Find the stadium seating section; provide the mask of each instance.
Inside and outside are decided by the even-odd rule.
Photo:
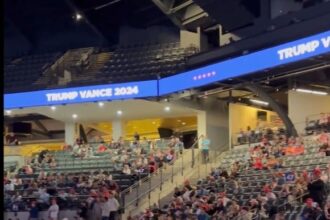
[[[5,58],[5,92],[9,93],[50,88],[58,88],[96,84],[113,83],[154,79],[167,76],[172,75],[185,70],[186,58],[197,52],[196,48],[181,48],[178,42],[163,44],[152,44],[125,46],[118,46],[115,50],[92,48],[83,48],[70,50],[64,53],[56,53],[50,54],[34,55],[16,58]],[[69,73],[69,77],[65,74]]]
[[[5,93],[21,92],[33,89],[34,90],[41,89],[34,84],[42,75],[53,62],[60,57],[60,53],[50,53],[48,54],[36,55],[23,57],[12,59],[7,58],[5,61],[4,76]],[[32,89],[31,85],[34,85]]]

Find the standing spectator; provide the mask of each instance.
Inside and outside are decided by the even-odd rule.
[[[175,149],[177,154],[177,158],[179,156],[178,154],[179,152],[182,156],[184,145],[183,143],[178,136],[177,138],[176,136],[175,141]]]
[[[251,143],[252,137],[252,131],[250,126],[247,126],[247,130],[246,134],[248,143]]]
[[[139,141],[140,139],[140,135],[136,132],[135,131],[134,137],[135,141]]]
[[[36,202],[34,201],[32,201],[30,210],[29,211],[29,220],[38,220],[39,214],[39,210],[37,206],[36,207]]]
[[[313,172],[313,176],[309,183],[308,183],[307,187],[309,191],[309,195],[313,200],[314,201],[318,203],[319,207],[323,207],[325,198],[324,198],[326,194],[325,193],[325,184],[321,179],[321,171],[319,168],[315,168]]]
[[[101,204],[101,214],[102,218],[100,219],[105,220],[109,220],[109,218],[111,210],[110,204],[108,200],[108,197],[103,197],[103,200]]]
[[[53,199],[52,200],[52,205],[49,207],[48,211],[48,215],[50,220],[58,220],[59,212],[59,206],[58,206],[55,198]]]
[[[101,213],[102,215],[102,210],[100,201],[100,197],[96,196],[95,197],[94,202],[93,200],[90,206],[91,212],[90,218],[88,219],[93,220],[101,220],[102,216]]]
[[[238,140],[238,144],[241,144],[239,145],[244,144],[245,140],[244,139],[244,134],[245,136],[243,129],[240,129],[240,132],[239,132],[237,140]]]
[[[210,141],[205,134],[205,136],[203,135],[201,135],[201,146],[203,161],[203,163],[205,163],[209,161],[209,151]]]
[[[18,140],[14,133],[10,132],[12,133],[9,133],[6,137],[6,142],[7,144],[12,146],[20,144],[18,142]]]
[[[116,218],[117,213],[119,209],[120,204],[119,204],[118,200],[114,197],[112,193],[110,193],[109,196],[109,200],[108,200],[110,207],[110,211],[109,220],[115,220]]]
[[[78,212],[78,213],[80,220],[87,220],[87,214],[88,208],[87,210],[87,205],[84,201],[83,203],[82,201],[81,206]]]

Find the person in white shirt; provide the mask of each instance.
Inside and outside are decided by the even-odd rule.
[[[111,193],[109,197],[110,198],[105,197],[101,205],[102,215],[102,220],[114,220],[116,219],[116,215],[119,207],[119,203],[116,198],[115,199]]]
[[[125,174],[130,175],[131,174],[131,170],[127,164],[126,165],[125,164],[122,172]]]
[[[14,191],[14,183],[13,185],[12,181],[9,180],[4,186],[5,191]]]
[[[116,218],[117,213],[119,209],[120,204],[119,203],[117,199],[113,196],[114,195],[110,193],[110,196],[108,201],[110,205],[110,211],[109,220],[115,220]]]
[[[59,212],[59,206],[57,204],[56,199],[52,199],[52,204],[49,208],[48,211],[48,215],[50,220],[58,220]]]

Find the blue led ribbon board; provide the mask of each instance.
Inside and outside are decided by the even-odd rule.
[[[130,99],[160,96],[192,88],[195,88],[219,81],[244,75],[270,68],[289,63],[299,61],[330,52],[330,31],[322,33],[260,51],[207,66],[165,78],[159,80],[157,86],[157,80],[144,81],[105,85],[91,86],[72,88],[48,90],[30,92],[7,94],[4,95],[4,108],[9,109],[29,107],[57,105],[111,100]]]
[[[253,53],[214,64],[176,75],[161,79],[159,82],[159,96],[164,95],[183,90],[202,86],[219,81],[244,75],[258,71],[289,63],[306,59],[315,56],[330,52],[330,31],[329,31],[291,42]]]
[[[152,97],[157,96],[157,80],[152,80],[150,81],[145,81],[124,83],[118,84],[102,85],[81,87],[61,89],[47,90],[29,92],[6,94],[4,96],[4,108],[9,109],[29,107],[44,106],[67,104],[102,101],[111,100],[130,99],[148,97]]]

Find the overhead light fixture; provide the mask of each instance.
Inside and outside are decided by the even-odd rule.
[[[117,116],[118,114],[119,116],[123,114],[124,113],[120,110],[118,110],[117,112]]]
[[[163,109],[168,112],[170,111],[170,107],[168,106],[167,106]]]
[[[77,114],[73,114],[72,117],[74,119],[75,119],[79,116]]]
[[[268,106],[270,104],[267,102],[263,101],[254,99],[250,99],[250,101],[256,104],[264,105]]]
[[[299,89],[293,89],[298,92],[310,94],[321,95],[328,95],[328,94],[327,92],[319,91],[318,91],[306,89],[297,88]]]
[[[11,110],[7,110],[5,111],[7,115],[9,115],[13,112]]]
[[[52,111],[55,111],[56,110],[56,106],[52,106],[50,107]]]
[[[75,19],[78,21],[82,19],[83,17],[80,13],[76,13],[75,15]]]
[[[104,105],[104,103],[102,102],[98,102],[99,107],[103,107]]]
[[[186,125],[186,123],[184,122],[182,122],[182,125]]]
[[[157,123],[154,121],[151,123],[155,125]]]

